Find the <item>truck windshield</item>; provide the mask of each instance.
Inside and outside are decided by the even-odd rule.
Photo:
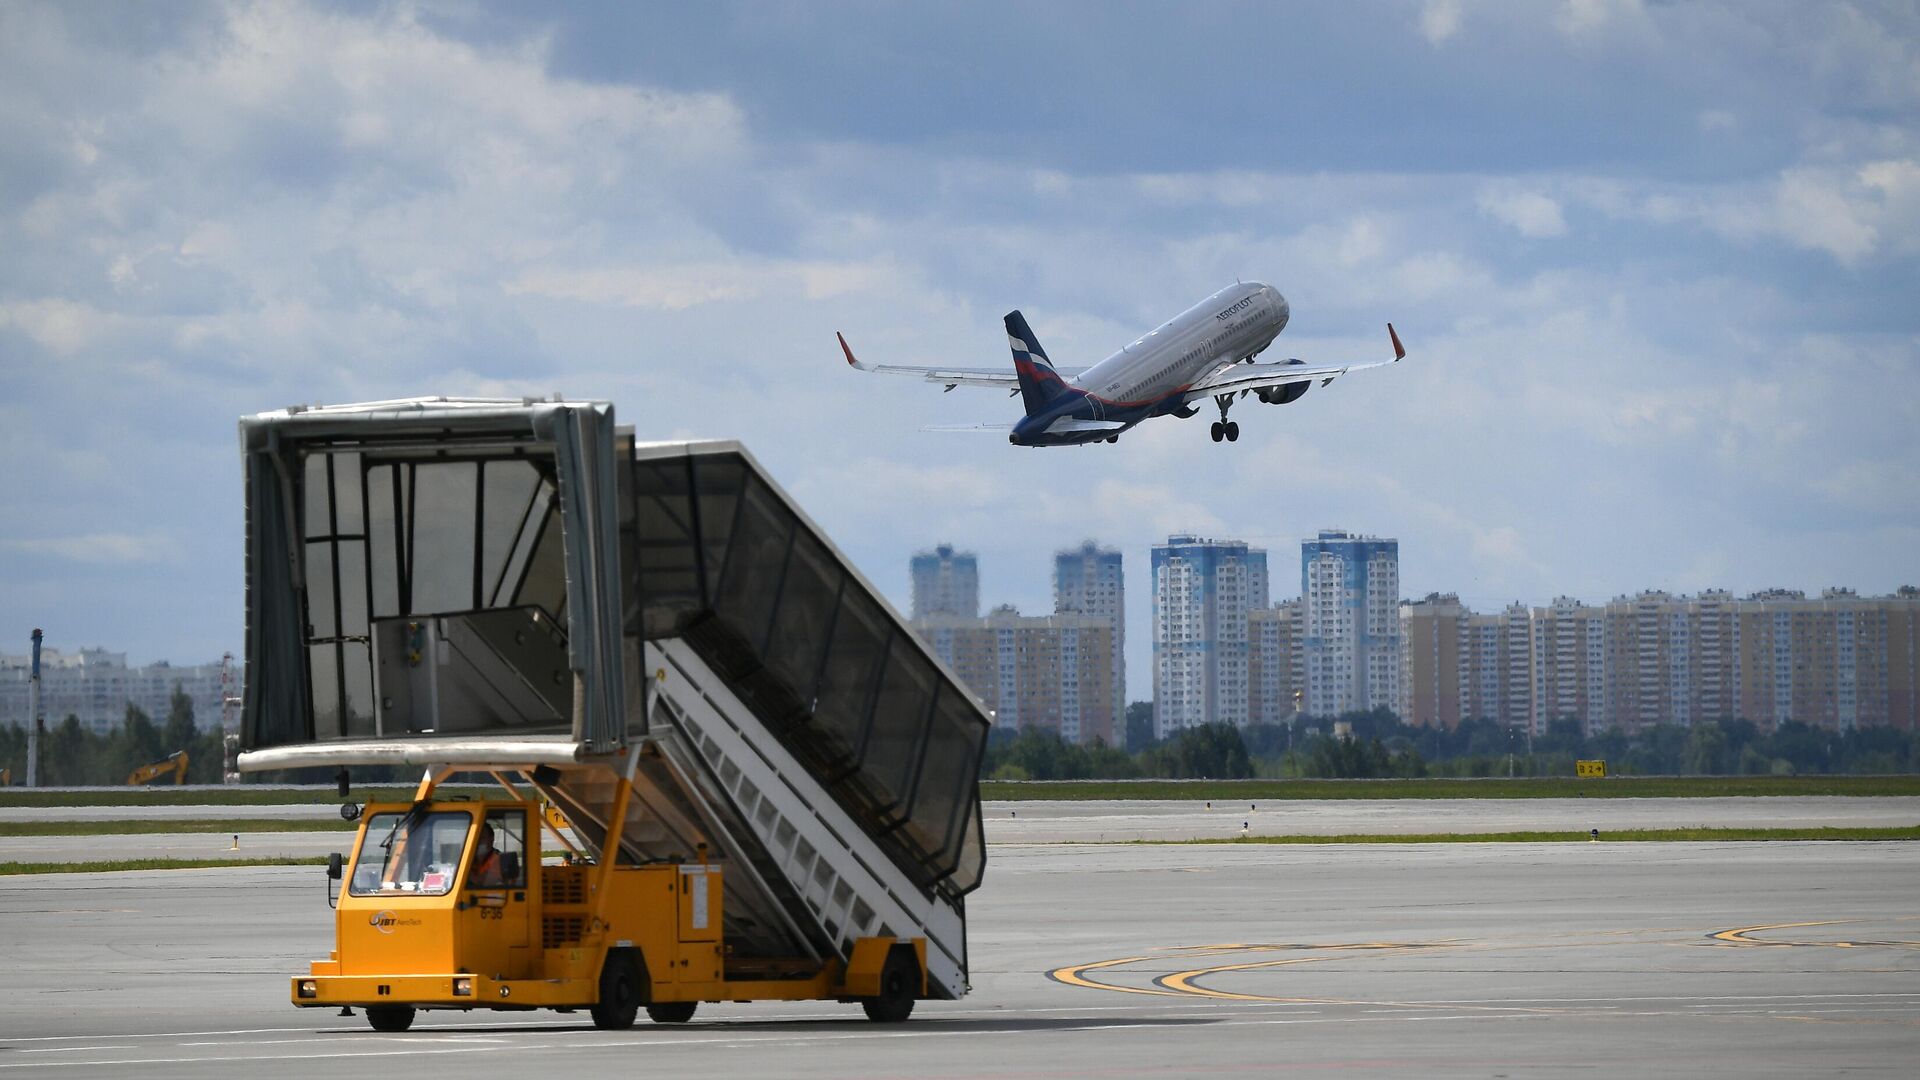
[[[435,812],[414,816],[396,811],[374,814],[368,821],[361,848],[356,856],[349,892],[357,896],[398,895],[444,895],[453,887],[455,874],[474,819],[465,812]]]

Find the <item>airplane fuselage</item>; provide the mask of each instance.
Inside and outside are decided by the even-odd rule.
[[[1278,291],[1261,282],[1245,282],[1226,287],[1071,379],[1061,380],[1062,391],[1046,408],[1017,422],[1008,438],[1014,445],[1045,446],[1105,441],[1145,419],[1182,410],[1192,385],[1219,369],[1252,357],[1266,348],[1286,326],[1290,307]],[[1073,421],[1094,421],[1108,425],[1096,430],[1069,429]],[[1061,378],[1047,369],[1041,377]]]

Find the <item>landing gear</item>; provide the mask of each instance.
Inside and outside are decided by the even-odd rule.
[[[1229,407],[1235,396],[1231,394],[1215,395],[1215,400],[1221,414],[1221,420],[1211,425],[1210,432],[1212,440],[1217,443],[1223,441],[1237,441],[1239,430],[1238,424],[1227,419]]]

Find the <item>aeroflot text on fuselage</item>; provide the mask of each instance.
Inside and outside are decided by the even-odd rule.
[[[961,385],[1018,388],[1027,415],[1011,425],[974,425],[964,430],[1005,430],[1014,446],[1050,446],[1116,442],[1120,434],[1142,421],[1161,415],[1194,416],[1200,403],[1211,397],[1221,416],[1209,431],[1214,442],[1238,440],[1239,425],[1227,418],[1232,403],[1252,392],[1264,403],[1287,404],[1298,400],[1315,381],[1324,386],[1346,371],[1396,362],[1406,354],[1390,324],[1394,357],[1354,363],[1310,365],[1297,359],[1263,363],[1253,362],[1287,326],[1291,308],[1278,291],[1262,282],[1239,282],[1222,289],[1089,368],[1055,367],[1018,309],[1003,318],[1014,370],[952,367],[912,367],[858,362],[843,335],[839,340],[848,364],[860,370],[912,376],[950,388]]]

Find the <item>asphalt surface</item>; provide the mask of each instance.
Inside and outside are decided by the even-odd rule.
[[[331,918],[318,868],[253,868],[0,878],[0,934],[8,957],[0,1022],[0,1073],[64,1076],[314,1076],[430,1069],[486,1077],[547,1073],[863,1077],[1071,1077],[1309,1075],[1441,1077],[1913,1075],[1920,1038],[1920,843],[1202,846],[1057,845],[994,843],[984,888],[969,899],[973,994],[959,1003],[924,1003],[906,1026],[873,1026],[839,1003],[704,1005],[691,1025],[597,1032],[582,1015],[429,1013],[406,1035],[377,1035],[359,1018],[286,1005],[287,978],[331,947]]]

